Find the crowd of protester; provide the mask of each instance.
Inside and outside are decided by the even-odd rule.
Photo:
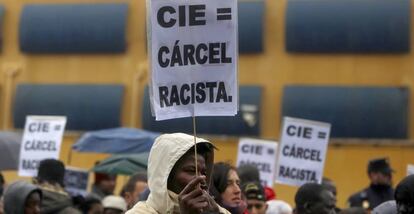
[[[93,185],[89,194],[82,196],[73,197],[64,190],[64,180],[65,166],[60,160],[47,159],[40,162],[38,174],[31,182],[19,180],[6,185],[3,176],[0,176],[0,195],[2,195],[0,213],[11,214],[102,214],[181,213],[264,214],[362,214],[366,213],[391,214],[414,214],[414,175],[408,176],[398,183],[394,191],[392,185],[392,170],[387,158],[371,160],[368,164],[367,174],[371,182],[368,187],[352,195],[348,200],[349,208],[341,209],[336,206],[336,196],[337,190],[335,184],[332,180],[324,178],[321,184],[309,183],[302,185],[297,191],[294,199],[295,203],[291,205],[278,198],[272,187],[263,186],[260,181],[260,175],[258,169],[252,165],[244,165],[237,168],[225,162],[214,163],[214,157],[215,147],[207,140],[197,137],[195,145],[193,136],[179,133],[161,135],[155,142],[150,153],[147,173],[140,172],[130,177],[118,196],[114,193],[116,182],[116,175],[96,173]]]

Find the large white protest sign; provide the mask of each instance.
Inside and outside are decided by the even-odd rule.
[[[58,159],[59,157],[62,138],[66,122],[66,117],[50,116],[27,116],[26,119],[25,128],[21,145],[20,155],[18,176],[36,176],[39,163],[41,160],[49,158]]]
[[[73,167],[66,167],[64,181],[65,186],[65,190],[72,196],[84,196],[84,198],[87,194],[87,191],[89,174],[88,170],[81,169]]]
[[[233,116],[237,114],[238,106],[238,88],[237,73],[238,49],[237,0],[146,0],[150,11],[148,18],[148,46],[150,51],[151,83],[150,92],[153,111],[157,120],[163,120],[175,118],[194,116]]]
[[[409,175],[413,175],[414,173],[414,165],[409,164],[408,166],[407,164],[407,177]]]
[[[261,183],[266,186],[272,186],[275,178],[276,163],[277,147],[277,142],[273,141],[262,140],[243,138],[240,139],[238,149],[237,166],[246,165],[246,164],[258,166],[257,167],[260,173]]]
[[[322,179],[326,155],[330,132],[330,124],[307,120],[285,117],[283,123],[278,159],[277,176],[276,182],[290,185],[299,186],[308,182],[320,183]]]

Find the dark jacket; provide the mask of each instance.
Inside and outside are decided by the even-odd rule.
[[[43,198],[41,206],[41,213],[44,214],[80,214],[81,212],[73,207],[72,198],[61,188],[62,187],[45,184],[43,184],[39,186],[41,189],[43,193]]]
[[[24,214],[25,203],[28,196],[33,192],[37,191],[42,197],[42,193],[40,189],[34,185],[26,182],[24,181],[18,181],[11,184],[7,187],[5,192],[4,195],[4,210],[5,214]]]
[[[361,191],[354,194],[348,199],[349,206],[352,207],[362,207],[366,209],[370,209],[371,210],[384,202],[392,200],[394,200],[394,189],[390,186],[382,186],[370,185],[370,186]]]

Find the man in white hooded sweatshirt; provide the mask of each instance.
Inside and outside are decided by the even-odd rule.
[[[210,182],[213,167],[214,157],[214,147],[209,141],[200,138],[196,138],[197,146],[197,162],[198,174],[196,174],[196,170],[194,149],[195,145],[193,136],[176,132],[175,134],[164,134],[157,138],[150,152],[148,163],[148,186],[151,193],[146,201],[138,203],[130,210],[125,214],[190,214],[213,213],[230,214],[228,211],[216,204],[214,200],[208,193],[208,189]]]

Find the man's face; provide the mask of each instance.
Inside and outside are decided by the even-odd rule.
[[[113,194],[115,188],[116,182],[116,177],[114,176],[108,179],[102,180],[99,185],[102,191],[106,194]]]
[[[321,200],[315,203],[311,204],[310,204],[309,208],[306,213],[311,214],[335,214],[335,209],[336,201],[334,196],[331,191],[325,190],[321,192]]]
[[[132,208],[136,203],[137,201],[138,203],[139,196],[147,187],[148,186],[146,182],[142,181],[137,181],[135,184],[135,188],[133,192],[126,192],[125,194],[125,198],[124,198],[128,205],[128,208]]]
[[[369,177],[370,179],[372,184],[377,185],[392,185],[392,176],[391,174],[387,174],[380,172],[371,172],[369,173]]]
[[[172,191],[178,195],[185,187],[188,183],[196,177],[196,167],[195,163],[194,152],[188,152],[180,158],[173,168],[169,178],[168,181],[168,189]],[[197,155],[197,159],[198,173],[200,175],[206,175],[207,173],[205,158],[201,155]],[[205,184],[202,188],[208,188]]]
[[[333,194],[336,198],[337,193],[337,189],[335,183],[334,185],[333,181],[325,181],[323,184],[324,187],[333,193]]]
[[[248,199],[247,201],[247,205],[248,213],[251,214],[265,214],[267,209],[267,205],[265,201],[254,199]]]
[[[40,214],[40,206],[41,202],[40,195],[38,192],[32,192],[27,198],[25,204],[24,213],[27,214]]]
[[[241,200],[241,196],[240,181],[239,176],[238,176],[236,171],[232,169],[228,172],[227,186],[225,190],[221,195],[224,204],[231,206],[236,206],[240,204]]]

